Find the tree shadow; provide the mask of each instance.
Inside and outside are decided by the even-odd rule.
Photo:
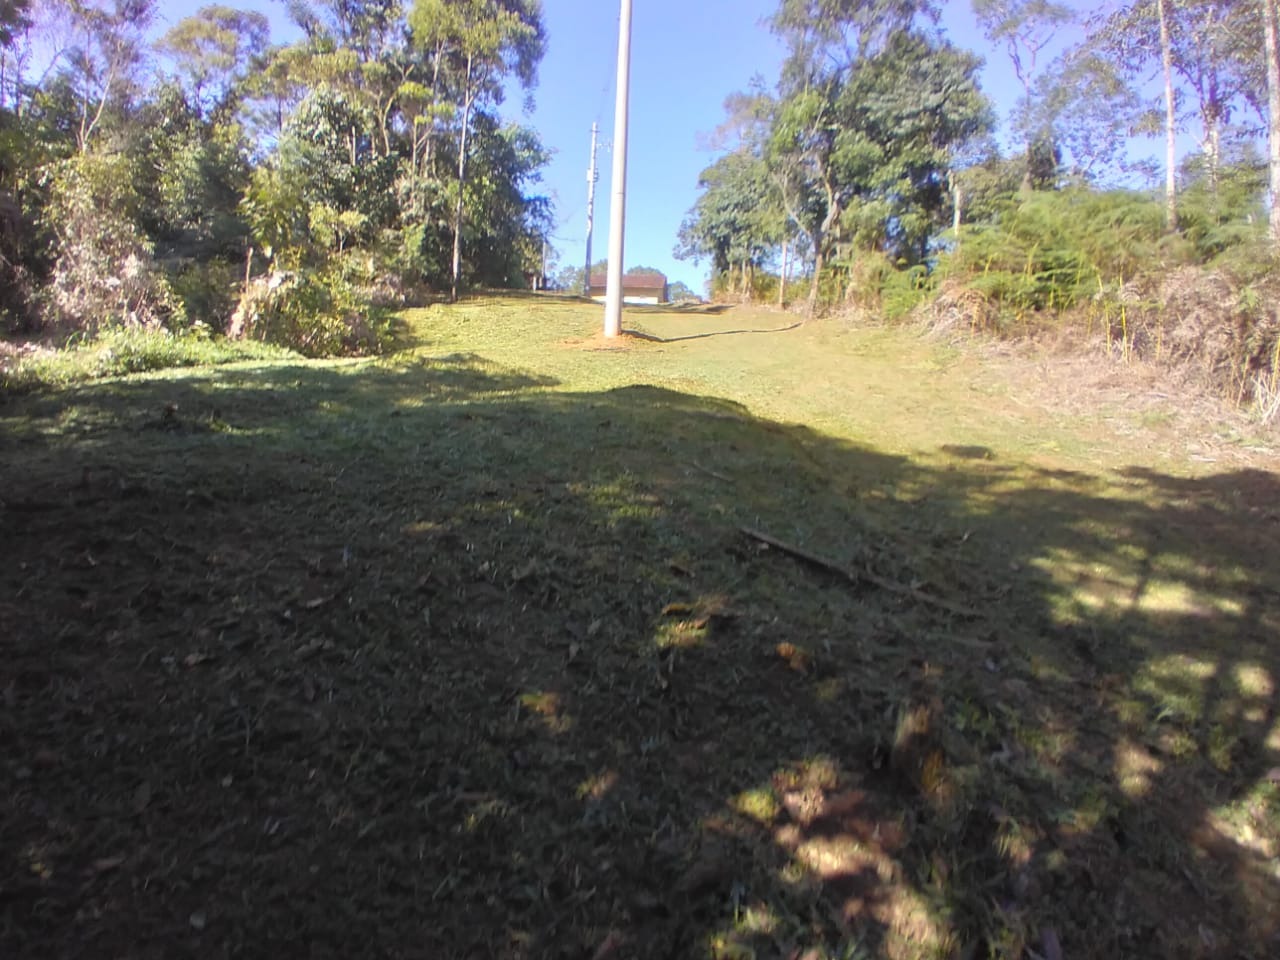
[[[643,315],[657,315],[677,317],[720,316],[733,310],[736,305],[723,303],[701,303],[679,304],[641,305],[631,308]]]
[[[786,332],[797,329],[803,325],[802,321],[782,327],[761,329],[740,329],[720,331],[715,331],[671,337],[663,337],[648,333],[635,330],[626,330],[627,335],[644,340],[659,343],[670,343],[719,337],[755,334],[772,334]]]
[[[1119,476],[1047,471],[973,455],[965,444],[902,457],[752,416],[740,405],[653,387],[568,394],[553,381],[460,355],[351,364],[248,367],[101,384],[15,400],[0,409],[0,635],[9,638],[0,677],[0,741],[8,790],[0,821],[0,951],[8,955],[538,957],[1052,956],[1262,956],[1274,952],[1277,932],[1278,600],[1276,476],[1249,470],[1189,480],[1134,467]],[[883,580],[982,609],[974,621],[814,567],[741,536],[746,525]]]

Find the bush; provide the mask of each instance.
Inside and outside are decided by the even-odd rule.
[[[389,319],[362,294],[360,264],[353,258],[335,258],[321,268],[274,272],[254,280],[243,294],[232,318],[228,334],[235,338],[248,338],[287,347],[309,357],[379,353],[389,333]]]
[[[276,360],[294,356],[290,351],[263,344],[234,342],[196,334],[177,335],[163,330],[115,329],[93,340],[85,340],[58,351],[17,360],[9,370],[0,369],[0,393],[26,392],[108,377],[173,368],[212,365],[248,360]]]
[[[242,282],[240,266],[231,263],[216,260],[207,262],[185,261],[168,270],[167,279],[174,299],[179,308],[176,312],[186,327],[202,326],[219,333],[225,332],[236,305]],[[176,315],[170,322],[171,327],[179,326]]]
[[[153,247],[134,223],[137,201],[133,173],[125,157],[82,154],[51,164],[44,170],[50,197],[45,213],[47,224],[57,238],[58,253],[48,293],[50,316],[63,329],[93,333],[116,325],[158,327],[176,319],[181,324],[181,311],[153,257]]]

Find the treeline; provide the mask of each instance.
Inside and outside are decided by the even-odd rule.
[[[786,278],[799,277],[808,308],[855,306],[893,317],[911,314],[941,325],[1020,335],[1069,322],[1126,357],[1197,362],[1215,386],[1276,413],[1280,404],[1274,259],[1280,244],[1280,204],[1268,204],[1268,190],[1280,197],[1280,75],[1275,0],[1137,0],[1091,16],[1052,0],[972,0],[972,13],[990,44],[987,55],[1007,58],[1020,87],[1002,152],[996,141],[997,111],[979,84],[980,55],[953,45],[938,27],[940,4],[926,0],[782,0],[769,24],[788,50],[778,78],[726,99],[727,118],[718,133],[726,152],[700,176],[700,196],[681,227],[676,256],[711,262],[714,290],[721,296],[786,299]],[[1081,38],[1056,57],[1048,56],[1069,35]],[[1154,136],[1166,149],[1147,157]]]
[[[535,131],[501,121],[498,109],[508,91],[532,92],[545,43],[539,0],[290,0],[287,7],[297,40],[273,45],[267,19],[260,13],[211,4],[161,31],[153,0],[0,0],[0,318],[11,331],[95,332],[122,326],[225,331],[318,354],[375,349],[382,334],[377,311],[428,291],[456,294],[467,285],[524,286],[526,271],[536,271],[552,214],[547,199],[531,194],[548,156]]]

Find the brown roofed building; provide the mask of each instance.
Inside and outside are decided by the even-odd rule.
[[[623,279],[623,299],[625,304],[642,305],[655,305],[668,302],[668,280],[663,274],[641,274],[624,274]],[[592,299],[603,302],[607,293],[607,275],[603,273],[592,273],[588,293]]]

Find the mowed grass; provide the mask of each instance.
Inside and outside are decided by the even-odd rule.
[[[491,297],[405,315],[399,353],[370,362],[263,361],[126,378],[8,400],[0,408],[0,626],[4,805],[0,812],[0,954],[17,956],[772,957],[1268,957],[1280,950],[1279,485],[1270,455],[1103,394],[1062,402],[1054,368],[942,347],[899,330],[859,330],[762,311],[635,311],[621,343],[598,338],[599,307],[549,297]]]

